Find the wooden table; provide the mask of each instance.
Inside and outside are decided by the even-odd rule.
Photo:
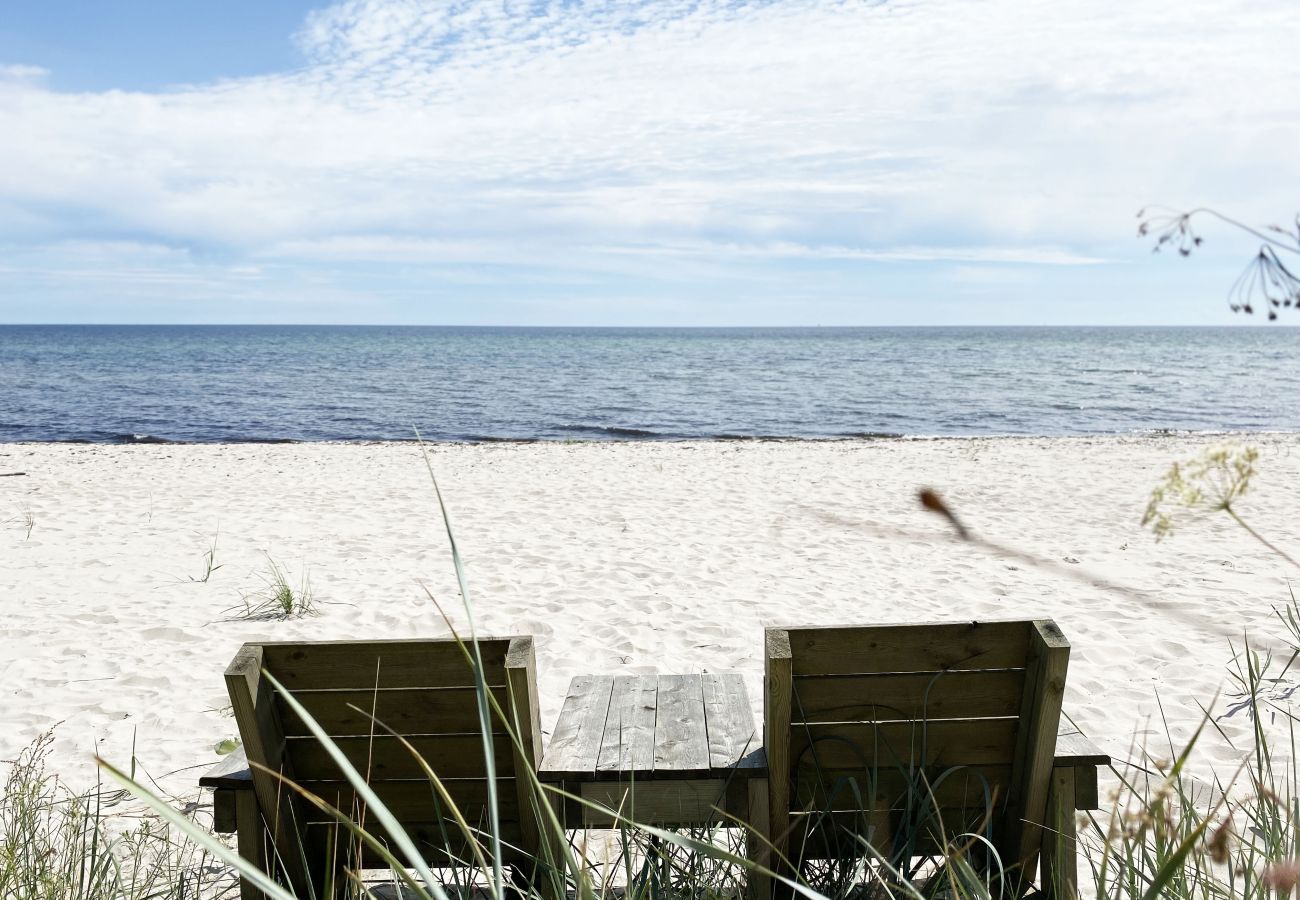
[[[672,827],[719,823],[731,816],[756,824],[765,815],[767,765],[762,746],[762,732],[756,728],[743,680],[736,674],[640,676],[578,676],[572,680],[558,721],[538,771],[540,779],[637,822]],[[610,827],[617,819],[608,812],[568,799],[562,806],[567,827]]]

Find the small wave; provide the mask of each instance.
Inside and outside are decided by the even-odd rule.
[[[556,430],[567,432],[592,433],[618,437],[645,438],[662,438],[671,437],[671,435],[646,429],[620,426],[580,425],[559,425]]]
[[[294,444],[303,443],[304,441],[292,438],[266,437],[225,436],[214,442],[229,443],[270,444]],[[168,443],[185,443],[183,442],[165,442]]]
[[[702,439],[707,440],[730,441],[786,441],[815,438],[801,438],[781,435],[759,434],[720,433],[709,436],[703,436]]]
[[[906,437],[904,433],[885,431],[852,431],[843,433],[843,437],[858,439],[900,439]]]
[[[90,438],[85,438],[83,442],[95,443],[144,444],[180,444],[191,443],[188,441],[169,439],[145,433],[130,433],[105,432],[93,434]]]

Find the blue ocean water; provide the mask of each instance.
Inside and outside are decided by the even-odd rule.
[[[635,329],[253,326],[0,326],[0,441],[248,441],[412,438],[414,426],[432,440],[571,439],[651,439],[753,437],[818,438],[873,435],[1068,435],[1157,431],[1300,430],[1300,328],[974,328]]]

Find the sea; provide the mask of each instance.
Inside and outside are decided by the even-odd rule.
[[[0,441],[146,442],[237,442],[403,440],[457,441],[907,438],[941,436],[1142,434],[1168,432],[1300,431],[1300,329],[1284,327],[1163,328],[1023,327],[809,328],[574,328],[279,326],[0,326]]]

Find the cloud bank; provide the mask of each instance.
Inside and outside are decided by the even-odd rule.
[[[1289,5],[1197,0],[1123,2],[782,0],[662,2],[349,0],[311,14],[294,37],[304,63],[291,72],[148,92],[59,93],[46,87],[42,69],[0,64],[0,244],[10,262],[0,270],[0,289],[25,299],[78,295],[81,310],[94,308],[94,295],[166,306],[162,283],[177,305],[235,299],[249,316],[263,304],[353,304],[357,314],[454,321],[451,302],[478,303],[486,320],[507,314],[501,298],[567,297],[589,318],[632,301],[651,319],[656,297],[709,303],[722,294],[860,300],[856,320],[870,320],[873,300],[923,299],[937,272],[986,263],[1084,272],[1145,261],[1132,237],[1133,213],[1143,203],[1219,204],[1255,221],[1284,215],[1279,187],[1297,183],[1300,71],[1293,62],[1300,26]],[[1007,284],[1029,293],[1067,275],[1050,272]]]

